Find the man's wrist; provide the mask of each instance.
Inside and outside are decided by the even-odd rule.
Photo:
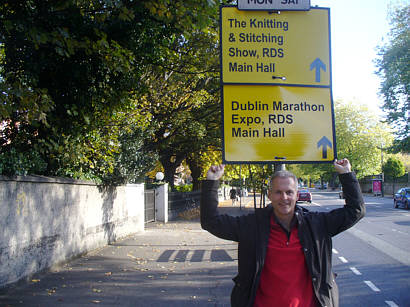
[[[353,172],[351,171],[347,171],[345,172],[339,172],[338,175],[340,175],[349,174]]]

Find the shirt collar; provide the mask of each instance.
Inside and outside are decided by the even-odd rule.
[[[290,230],[291,230],[296,227],[297,227],[299,223],[298,222],[298,218],[297,220],[295,213],[296,213],[296,209],[295,207],[295,212],[292,218],[290,226]],[[287,229],[283,226],[283,225],[279,220],[275,214],[273,209],[272,211],[272,221],[273,221],[277,224],[282,228],[285,230]]]

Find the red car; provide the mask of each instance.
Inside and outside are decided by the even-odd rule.
[[[301,189],[303,190],[298,190],[298,197],[297,201],[309,202],[310,204],[312,201],[312,195],[309,191],[308,189]]]

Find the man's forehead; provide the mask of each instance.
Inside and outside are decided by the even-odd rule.
[[[278,187],[280,186],[278,185],[291,184],[295,189],[297,185],[293,177],[277,177],[273,179],[271,188],[274,189]]]

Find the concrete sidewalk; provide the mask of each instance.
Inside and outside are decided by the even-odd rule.
[[[232,279],[237,273],[237,243],[219,239],[201,229],[198,219],[192,221],[178,220],[166,224],[158,223],[147,224],[145,232],[133,235],[98,250],[93,251],[68,263],[45,273],[38,274],[25,281],[0,290],[0,306],[159,306],[229,306],[230,292],[233,285]],[[252,208],[231,207],[227,204],[221,203],[221,212],[233,215],[239,215],[253,212]]]

